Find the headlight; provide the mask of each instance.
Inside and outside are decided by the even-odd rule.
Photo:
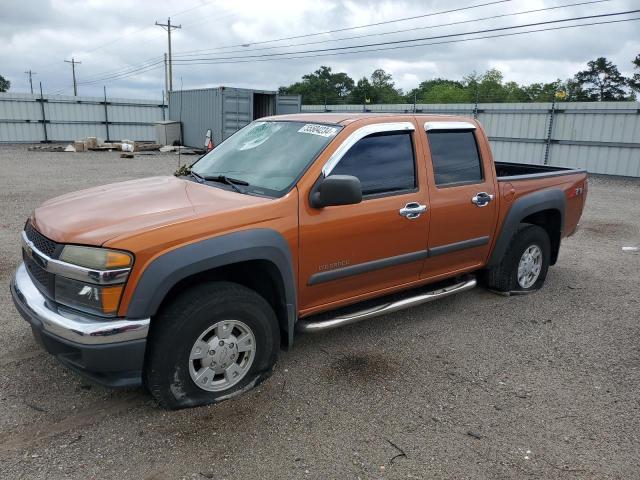
[[[132,256],[125,252],[100,248],[71,245],[66,245],[58,258],[62,261],[92,269],[103,270],[117,269],[130,267],[132,263]]]
[[[115,281],[116,284],[98,285],[96,278],[87,277],[87,281],[83,281],[76,278],[69,278],[63,274],[55,277],[55,299],[58,303],[89,313],[111,317],[116,316],[120,301],[128,275],[128,270],[133,265],[133,256],[126,252],[101,248],[70,245],[65,245],[59,257],[59,261],[97,271],[114,271],[122,281]]]
[[[124,289],[124,284],[114,285],[98,285],[90,284],[64,277],[56,276],[55,281],[55,298],[56,302],[79,310],[103,316],[116,316],[120,301],[121,296]]]

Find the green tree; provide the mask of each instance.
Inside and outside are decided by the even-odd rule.
[[[636,91],[640,92],[640,72],[636,73],[634,73],[632,77],[629,79],[629,86],[635,91]],[[640,54],[638,54],[634,60],[632,62],[633,66],[634,64],[634,69],[640,70]]]
[[[354,87],[354,83],[353,79],[343,72],[333,73],[331,67],[321,66],[319,69],[312,73],[304,75],[301,81],[293,84],[287,87],[279,87],[279,93],[288,94],[298,94],[302,95],[302,100],[304,104],[331,104],[344,103]]]
[[[582,84],[573,78],[567,80],[564,84],[562,88],[566,95],[566,100],[575,102],[582,101],[582,102],[589,101],[593,101],[589,94],[582,88]]]
[[[362,77],[356,84],[351,93],[350,102],[358,104],[363,104],[371,102],[370,96],[372,92],[372,86],[367,77]]]
[[[555,96],[557,101],[561,101],[563,98],[555,93],[562,91],[567,95],[564,99],[568,99],[567,86],[559,79],[555,81],[547,83],[534,83],[527,85],[523,85],[521,88],[523,95],[523,99],[518,101],[529,102],[551,102]]]
[[[418,87],[409,91],[405,97],[405,102],[409,103],[413,103],[415,98],[416,103],[463,103],[468,101],[468,94],[461,82],[457,81],[439,78],[435,78],[421,82]]]
[[[579,72],[575,75],[574,79],[589,99],[599,101],[623,100],[628,98],[625,90],[628,80],[621,74],[616,66],[610,61],[603,57],[600,57],[587,63],[587,69]]]
[[[490,69],[481,75],[474,72],[464,77],[463,83],[469,91],[472,101],[476,100],[481,103],[503,102],[508,101],[508,92],[503,84],[503,73],[496,69]]]
[[[4,76],[0,75],[0,92],[4,92],[8,91],[11,85],[11,82],[3,77]]]
[[[457,82],[443,82],[434,85],[425,92],[420,98],[420,103],[467,103],[472,101],[469,96],[469,91]]]
[[[399,103],[404,100],[402,90],[396,88],[391,75],[386,72],[382,69],[376,69],[371,75],[370,79],[371,87],[370,99],[372,103]]]

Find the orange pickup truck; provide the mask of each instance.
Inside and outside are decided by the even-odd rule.
[[[97,187],[57,197],[36,208],[22,231],[23,258],[11,286],[13,301],[43,347],[68,366],[110,387],[144,385],[163,406],[174,409],[225,400],[251,388],[271,374],[280,349],[292,346],[295,332],[316,332],[359,321],[471,289],[479,282],[499,292],[530,292],[542,287],[549,266],[556,263],[562,238],[575,232],[587,194],[586,171],[538,165],[494,162],[486,135],[477,121],[464,117],[421,115],[347,114],[299,114],[264,118],[249,124],[190,166],[182,177],[155,177]]]

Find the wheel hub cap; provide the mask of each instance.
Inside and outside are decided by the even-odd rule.
[[[255,355],[255,338],[253,332],[245,323],[235,320],[227,320],[216,323],[203,332],[194,343],[189,356],[189,369],[190,375],[195,384],[206,391],[223,391],[238,383],[246,374],[252,365]]]
[[[528,246],[523,253],[519,262],[517,275],[518,283],[521,288],[529,288],[535,284],[540,274],[542,267],[542,252],[539,246],[535,245]]]

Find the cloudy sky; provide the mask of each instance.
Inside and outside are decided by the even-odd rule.
[[[396,0],[392,1],[356,0],[251,0],[239,1],[203,0],[2,0],[3,13],[0,17],[0,74],[12,81],[12,92],[28,92],[29,86],[25,70],[35,71],[34,82],[42,82],[45,93],[72,94],[71,66],[63,61],[74,58],[82,63],[76,67],[80,95],[102,95],[103,84],[111,97],[160,98],[164,85],[162,57],[167,47],[167,35],[154,21],[166,22],[168,16],[183,28],[173,31],[174,89],[200,88],[223,85],[271,90],[289,84],[324,64],[358,79],[381,67],[393,75],[396,85],[408,91],[423,80],[436,77],[459,78],[470,72],[497,68],[504,72],[506,79],[526,83],[570,77],[589,60],[603,55],[615,62],[624,74],[632,74],[631,60],[640,52],[640,21],[589,26],[504,37],[449,43],[443,41],[584,23],[640,17],[640,13],[544,25],[497,32],[391,44],[374,47],[360,47],[358,53],[327,49],[448,35],[569,18],[640,10],[640,0],[612,0],[528,13],[523,12],[579,3],[589,0]],[[382,48],[420,44],[424,45],[373,51]]]

